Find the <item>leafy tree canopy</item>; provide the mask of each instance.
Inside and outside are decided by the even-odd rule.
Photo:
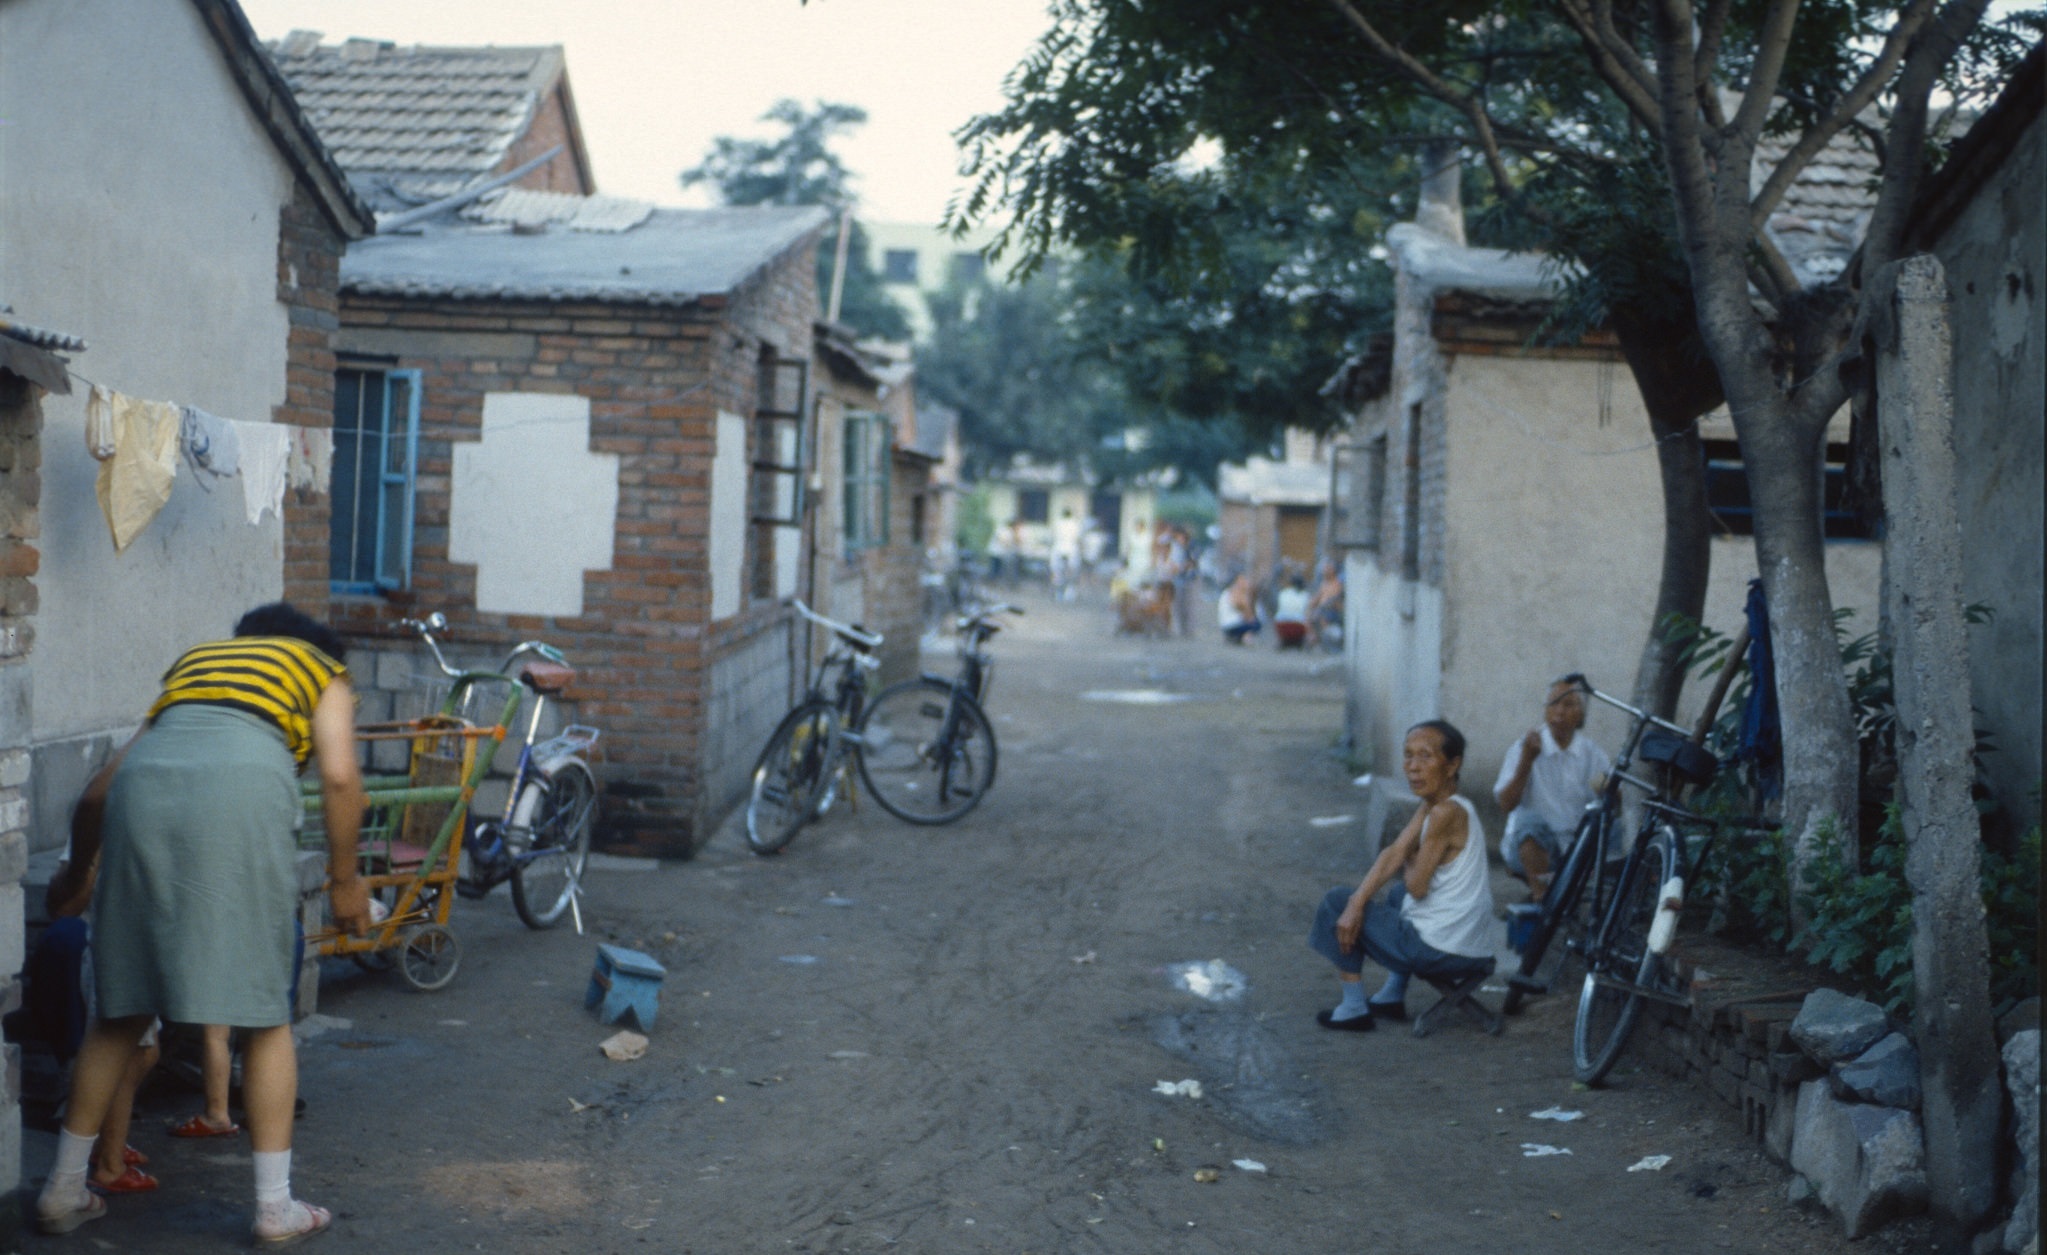
[[[867,113],[857,106],[820,101],[811,109],[792,99],[783,99],[761,118],[784,128],[784,133],[770,140],[718,137],[701,163],[679,174],[684,188],[708,183],[726,205],[816,205],[841,213],[850,212],[858,201],[851,188],[854,175],[830,148],[836,138],[867,121]],[[839,320],[863,337],[899,342],[911,339],[907,315],[886,291],[871,261],[868,238],[856,220],[848,244]],[[829,231],[820,247],[817,264],[820,296],[829,299],[836,256],[835,239]]]

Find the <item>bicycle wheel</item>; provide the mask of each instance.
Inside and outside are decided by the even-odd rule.
[[[826,783],[834,743],[838,735],[837,709],[824,701],[810,701],[792,710],[775,730],[757,762],[745,813],[745,833],[748,846],[756,855],[771,855],[784,848],[803,824],[814,815],[814,803]]]
[[[531,929],[548,929],[560,920],[571,904],[587,862],[596,815],[597,788],[589,770],[579,762],[565,762],[547,782],[531,820],[530,856],[516,861],[511,877],[512,900],[518,915]]]
[[[1631,982],[1637,988],[1654,986],[1661,959],[1649,949],[1648,936],[1657,909],[1659,891],[1672,872],[1674,849],[1668,829],[1648,841],[1641,858],[1617,887],[1614,904],[1588,959],[1588,970],[1581,991],[1573,1037],[1574,1076],[1586,1085],[1598,1084],[1617,1062],[1639,1013],[1642,999],[1638,991],[1601,981]]]
[[[1591,888],[1600,847],[1602,814],[1594,813],[1582,820],[1571,845],[1548,890],[1531,935],[1523,948],[1517,972],[1508,978],[1502,1013],[1517,1015],[1527,998],[1557,990],[1567,982],[1569,970],[1581,964],[1582,948],[1595,921],[1594,892]]]
[[[993,731],[979,705],[944,681],[927,677],[900,683],[882,692],[869,707],[860,724],[859,772],[869,792],[882,807],[903,821],[923,825],[945,824],[959,818],[975,807],[992,784],[996,768],[996,746]]]
[[[454,977],[460,965],[460,948],[453,932],[440,924],[428,923],[416,927],[409,932],[399,953],[399,970],[405,981],[417,992],[432,992],[446,986]]]

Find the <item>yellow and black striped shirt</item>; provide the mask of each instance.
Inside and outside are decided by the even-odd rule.
[[[346,667],[310,644],[291,637],[244,637],[197,646],[188,651],[164,674],[162,694],[147,713],[151,720],[170,706],[187,703],[220,705],[252,713],[279,727],[296,762],[303,766],[311,752],[311,716],[322,694],[332,681],[347,674]]]

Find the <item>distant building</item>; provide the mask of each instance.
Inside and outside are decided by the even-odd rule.
[[[980,251],[996,237],[992,230],[976,229],[959,238],[933,224],[861,221],[871,247],[870,260],[889,293],[908,313],[915,339],[925,340],[933,328],[928,299],[956,279],[971,280],[983,278],[988,266]]]
[[[1330,439],[1297,428],[1284,431],[1280,458],[1251,457],[1242,463],[1222,465],[1218,473],[1218,548],[1221,567],[1249,571],[1261,585],[1273,580],[1274,573],[1286,568],[1311,577],[1317,558],[1327,551],[1327,525],[1331,495]]]

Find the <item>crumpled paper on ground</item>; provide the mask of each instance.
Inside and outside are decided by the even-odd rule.
[[[645,1055],[649,1046],[649,1039],[641,1034],[626,1030],[620,1032],[600,1043],[600,1048],[607,1057],[616,1062],[623,1062],[637,1060]]]
[[[1192,1079],[1185,1079],[1177,1082],[1162,1080],[1155,1083],[1154,1092],[1170,1096],[1183,1096],[1198,1099],[1204,1095],[1200,1081]]]
[[[112,392],[109,424],[114,450],[112,457],[100,463],[95,484],[97,498],[109,525],[117,553],[124,551],[158,514],[169,499],[176,474],[180,443],[181,417],[178,408],[168,403],[147,401]]]

